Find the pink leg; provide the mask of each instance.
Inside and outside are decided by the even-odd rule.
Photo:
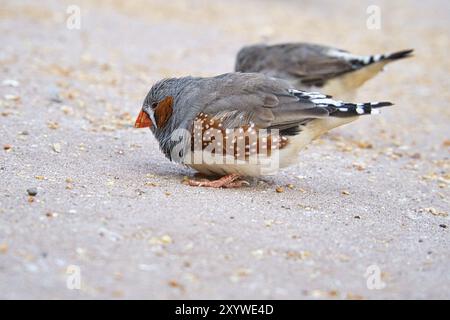
[[[237,180],[240,176],[237,174],[231,174],[224,176],[216,180],[205,180],[207,179],[197,180],[189,179],[187,183],[191,186],[207,187],[216,188],[236,188],[241,187],[244,185],[248,185],[250,184],[246,181],[242,180]]]

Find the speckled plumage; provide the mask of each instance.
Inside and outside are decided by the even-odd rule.
[[[279,151],[279,167],[283,168],[296,162],[298,151],[316,137],[333,128],[355,120],[359,115],[368,114],[380,107],[391,105],[387,102],[359,104],[347,103],[334,100],[330,97],[317,92],[306,92],[293,89],[288,82],[260,74],[248,73],[229,73],[209,78],[196,78],[190,77],[161,80],[152,87],[143,104],[143,110],[151,119],[164,125],[152,125],[151,129],[160,145],[161,149],[168,158],[174,161],[174,150],[192,150],[192,141],[195,131],[194,123],[200,120],[200,130],[195,134],[205,139],[207,129],[217,129],[221,134],[235,129],[239,140],[239,134],[251,133],[255,135],[262,131],[268,131],[268,149],[275,145]],[[243,147],[238,151],[237,142],[233,142],[230,157],[241,155],[244,162],[239,164],[213,164],[197,163],[188,165],[203,173],[220,175],[233,174],[257,176],[261,174],[257,165],[249,165],[247,152],[252,148],[259,154],[267,147],[263,146],[257,147],[247,137]],[[184,148],[176,149],[180,142],[178,134],[174,140],[174,133],[181,129],[188,133],[182,143]],[[220,143],[211,153],[218,154],[226,151]],[[158,112],[171,115],[163,122],[159,120]],[[205,151],[210,143],[202,139],[201,150]],[[167,110],[158,110],[161,106],[161,100]],[[169,97],[172,105],[166,105]],[[279,137],[272,135],[276,131]]]

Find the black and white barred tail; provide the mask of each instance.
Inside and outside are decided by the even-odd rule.
[[[348,117],[359,116],[369,114],[376,114],[380,113],[379,108],[385,107],[394,105],[390,102],[371,102],[369,103],[342,103],[342,106],[337,107],[335,111],[330,112],[330,116],[339,117]]]
[[[318,92],[309,92],[291,89],[289,92],[294,95],[301,100],[305,100],[313,103],[319,108],[325,108],[328,112],[329,116],[338,117],[351,117],[364,115],[369,114],[378,114],[379,110],[377,109],[384,107],[390,106],[394,105],[390,102],[385,101],[381,102],[356,103],[352,103],[335,100],[330,98],[332,97]]]
[[[406,49],[408,50],[404,50],[389,54],[381,54],[364,56],[354,57],[349,57],[348,61],[356,68],[367,66],[371,64],[383,61],[389,62],[390,61],[406,58],[412,56],[413,49]]]

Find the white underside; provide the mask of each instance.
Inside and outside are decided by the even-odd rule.
[[[319,88],[296,88],[301,89],[308,91],[318,91],[322,93],[328,94],[332,96],[336,99],[348,102],[352,102],[356,95],[356,90],[361,86],[368,80],[372,78],[380,72],[383,68],[389,61],[385,60],[377,63],[372,64],[355,71],[349,72],[335,78],[328,80],[324,86]],[[294,86],[298,86],[298,84],[294,83]]]
[[[322,88],[324,93],[327,93],[336,97],[342,100],[346,100],[350,101],[353,100],[356,92],[356,89],[363,85],[367,81],[372,78],[382,70],[385,65],[386,65],[387,61],[382,61],[362,68],[356,71],[350,72],[343,75],[339,77],[329,80],[326,85]]]
[[[233,159],[221,159],[217,162],[212,162],[206,163],[205,161],[197,164],[186,164],[190,167],[203,174],[210,175],[217,175],[238,174],[244,176],[252,176],[271,175],[275,174],[281,169],[288,167],[297,163],[299,151],[313,140],[331,129],[353,121],[358,117],[340,118],[331,118],[313,120],[303,128],[300,134],[288,137],[289,142],[286,147],[273,153],[270,157],[259,155],[258,162],[252,163],[246,162],[238,163]],[[209,154],[204,154],[205,158],[208,159]]]

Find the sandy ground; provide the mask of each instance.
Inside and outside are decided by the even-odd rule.
[[[305,1],[138,1],[125,4],[119,1],[81,2],[81,30],[66,29],[66,6],[78,1],[7,1],[3,1],[0,10],[0,146],[0,298],[66,299],[93,298],[203,299],[246,298],[309,299],[450,298],[449,182],[450,178],[449,143],[449,1],[347,1],[343,2]],[[299,164],[272,177],[255,181],[251,187],[235,190],[216,190],[188,187],[181,183],[184,176],[194,173],[164,159],[149,131],[133,129],[132,124],[151,83],[165,76],[214,75],[233,70],[235,52],[244,44],[260,42],[309,41],[338,46],[359,53],[377,53],[415,47],[415,58],[393,64],[359,91],[358,100],[391,100],[397,105],[381,114],[338,129],[315,142],[299,156]],[[378,4],[382,14],[382,30],[366,29],[367,5]],[[80,269],[81,289],[72,291],[67,287],[68,265]],[[384,287],[375,289],[366,280],[376,279],[378,270]],[[36,197],[27,196],[28,188],[38,188]]]

